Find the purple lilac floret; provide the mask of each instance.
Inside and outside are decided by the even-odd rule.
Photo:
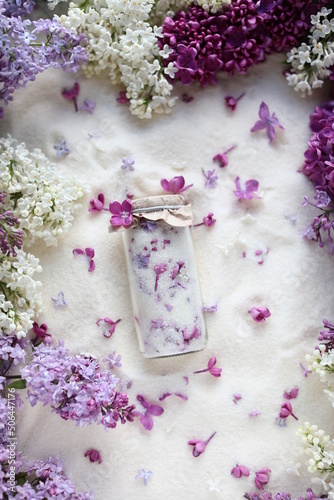
[[[280,418],[286,418],[291,415],[294,419],[298,420],[298,419],[294,414],[292,410],[292,406],[290,402],[288,400],[281,405],[281,409],[279,415]]]
[[[265,485],[269,482],[269,479],[271,471],[269,468],[264,468],[256,472],[255,481],[254,479],[256,487],[260,490],[263,490]]]
[[[105,197],[103,193],[101,193],[103,192],[99,193],[97,198],[94,198],[90,200],[90,206],[89,211],[92,212],[100,212],[103,210],[109,211],[108,210],[108,209],[104,207],[105,199]]]
[[[17,256],[16,250],[22,249],[22,241],[23,231],[19,227],[19,223],[18,219],[14,216],[11,210],[6,210],[5,207],[7,193],[0,191],[0,250],[3,254],[8,256],[10,255]]]
[[[77,96],[78,96],[80,89],[80,84],[77,82],[75,82],[73,87],[61,90],[61,94],[64,99],[73,101],[74,107],[76,112],[78,112]]]
[[[95,255],[95,252],[93,248],[88,247],[84,249],[85,250],[78,248],[74,249],[72,252],[75,257],[79,255],[83,255],[88,258],[89,263],[89,267],[88,272],[93,272],[95,269],[95,263],[93,259]]]
[[[60,144],[58,144],[54,145],[54,150],[55,148],[57,157],[62,157],[63,155],[67,155],[71,152],[70,151],[67,146],[66,141],[63,139]]]
[[[245,93],[244,91],[243,93],[236,98],[235,98],[231,95],[229,95],[225,96],[225,106],[233,111],[235,111],[237,108],[238,101],[244,97]]]
[[[164,411],[164,410],[161,406],[154,404],[149,403],[144,396],[138,394],[137,399],[145,409],[145,411],[140,417],[140,421],[143,426],[145,429],[150,431],[153,427],[154,423],[152,417],[153,416],[161,416]]]
[[[319,243],[320,247],[327,247],[329,252],[333,255],[334,251],[332,232],[334,225],[333,217],[334,205],[334,132],[333,128],[334,120],[334,101],[328,101],[317,107],[310,117],[310,127],[313,133],[308,143],[308,148],[304,154],[305,160],[302,171],[314,184],[316,191],[313,203],[305,195],[303,206],[309,205],[318,208],[318,213],[304,233],[304,238],[311,239]]]
[[[254,179],[251,179],[245,182],[245,188],[241,188],[240,178],[237,176],[235,179],[236,190],[232,191],[238,199],[239,201],[245,199],[250,200],[254,198],[256,199],[260,199],[262,197],[257,194],[257,190],[259,185],[258,181]]]
[[[86,40],[83,34],[75,35],[71,30],[64,27],[55,20],[43,19],[31,22],[27,19],[22,19],[17,12],[12,12],[10,16],[2,11],[0,15],[0,35],[3,41],[0,56],[0,78],[2,82],[0,93],[0,100],[6,105],[13,100],[13,94],[16,89],[25,87],[28,81],[34,80],[37,74],[44,71],[50,67],[59,68],[68,71],[77,71],[87,60],[87,54],[84,47]],[[41,40],[41,43],[35,43],[37,38]],[[0,114],[3,115],[3,107]]]
[[[198,440],[200,439],[192,439],[188,441],[188,445],[194,446],[193,447],[192,455],[196,458],[198,457],[205,451],[206,447],[213,437],[215,436],[216,432],[213,432],[210,436],[206,441]]]
[[[208,362],[207,368],[202,370],[195,371],[194,374],[209,372],[212,376],[217,377],[221,377],[222,368],[215,367],[216,363],[216,357],[211,357]]]
[[[86,98],[83,103],[80,107],[80,111],[85,111],[89,113],[89,114],[93,114],[96,106],[96,104],[95,102],[90,100],[87,98]]]
[[[146,486],[148,481],[151,477],[153,474],[153,472],[149,470],[150,471],[146,471],[145,469],[140,469],[138,474],[135,477],[135,479],[143,479],[145,486]]]
[[[260,105],[259,111],[258,113],[260,120],[257,121],[251,129],[251,132],[253,132],[261,130],[265,130],[269,139],[270,143],[272,143],[275,137],[275,128],[278,127],[284,130],[284,128],[280,123],[277,118],[275,114],[270,115],[269,107],[266,103],[262,101]]]
[[[205,187],[214,188],[218,187],[216,182],[218,178],[219,177],[215,174],[215,170],[209,170],[206,172],[203,170],[202,169],[203,174],[206,179],[205,183]]]
[[[326,352],[330,351],[330,350],[334,349],[334,324],[330,323],[327,319],[324,319],[323,322],[324,328],[327,329],[320,332],[318,339],[321,343],[322,344],[326,346]]]
[[[250,473],[248,468],[246,466],[237,464],[231,471],[231,475],[232,475],[236,478],[240,478],[243,476],[244,476],[248,477]]]
[[[95,463],[93,462],[97,462],[100,464],[102,463],[102,459],[99,451],[95,449],[92,448],[92,449],[87,450],[84,454],[85,457],[89,457],[90,462]]]
[[[120,204],[117,200],[109,204],[109,211],[111,212],[112,216],[110,220],[111,225],[117,228],[122,226],[126,228],[132,225],[133,217],[131,213],[133,205],[131,200],[127,199]]]
[[[290,391],[284,391],[283,396],[284,398],[289,400],[294,399],[298,396],[299,389],[297,387],[293,387]]]
[[[272,315],[267,307],[258,306],[260,307],[252,307],[249,311],[249,312],[253,319],[257,322],[263,322]]]
[[[219,153],[215,155],[212,159],[214,162],[218,163],[219,167],[223,168],[223,167],[227,166],[229,161],[227,155],[228,153],[236,148],[235,144],[234,146],[232,146],[222,153]]]
[[[182,193],[194,185],[192,184],[185,186],[185,180],[183,176],[175,176],[169,181],[166,179],[161,179],[161,185],[165,191],[175,194]]]
[[[96,323],[98,326],[102,323],[103,323],[107,326],[107,330],[104,330],[103,334],[105,338],[110,338],[113,334],[115,330],[116,326],[116,324],[120,322],[122,320],[120,319],[119,319],[115,321],[112,320],[108,317],[104,317],[106,318],[99,318],[96,322]]]
[[[118,379],[109,371],[101,368],[98,361],[91,356],[82,354],[74,356],[69,354],[62,341],[58,345],[40,344],[35,348],[32,361],[21,369],[22,378],[25,379],[28,388],[27,397],[32,407],[41,401],[45,405],[51,405],[53,411],[65,420],[74,420],[77,425],[83,426],[94,422],[102,425],[107,429],[116,427],[118,422],[133,421],[136,414],[134,405],[129,405],[128,396],[117,391]]]

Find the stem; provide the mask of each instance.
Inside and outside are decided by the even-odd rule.
[[[195,227],[196,227],[204,225],[204,222],[199,223],[192,226]]]
[[[193,372],[194,374],[203,373],[209,371],[209,369],[207,368],[205,369]]]
[[[206,446],[212,438],[213,438],[216,433],[216,430],[205,442]]]
[[[9,379],[20,379],[23,378],[19,375],[7,375],[6,378]]]
[[[238,146],[234,145],[232,146],[227,150],[222,154],[226,154],[233,150]]]
[[[235,99],[237,101],[238,101],[244,96],[246,92],[243,92],[240,96]]]

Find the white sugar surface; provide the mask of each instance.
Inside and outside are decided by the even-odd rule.
[[[138,420],[107,432],[101,427],[76,428],[73,422],[63,421],[47,407],[25,405],[18,422],[19,445],[28,459],[58,455],[65,461],[67,472],[80,491],[92,489],[98,500],[212,499],[241,500],[246,491],[255,491],[254,478],[256,470],[266,467],[272,469],[267,491],[289,491],[295,500],[311,485],[300,440],[295,434],[299,424],[309,420],[334,435],[333,410],[323,392],[324,388],[315,373],[304,378],[300,363],[306,365],[304,355],[313,351],[323,318],[332,319],[334,266],[332,258],[314,244],[303,240],[301,234],[314,212],[301,206],[304,194],[313,196],[313,186],[300,172],[309,135],[308,118],[321,94],[303,99],[287,86],[282,75],[282,57],[276,55],[244,76],[222,77],[217,87],[203,89],[186,88],[195,99],[187,105],[180,100],[170,116],[157,116],[145,123],[131,116],[126,107],[115,102],[119,90],[102,77],[87,80],[83,75],[67,75],[60,71],[49,70],[16,94],[0,126],[3,134],[8,132],[31,148],[41,148],[56,165],[57,170],[67,176],[74,176],[87,185],[88,193],[76,215],[72,229],[56,247],[33,246],[32,251],[41,261],[44,305],[38,322],[46,322],[55,339],[63,339],[71,353],[89,352],[102,359],[113,350],[122,355],[122,369],[115,369],[125,385],[132,381],[128,394],[133,403],[139,393],[155,404],[164,392],[179,392],[188,396],[187,402],[173,395],[161,403],[165,411],[160,417],[155,417],[152,431],[146,431]],[[186,356],[152,360],[146,359],[139,353],[132,314],[124,251],[120,234],[108,234],[108,213],[92,214],[88,212],[89,200],[103,190],[108,201],[123,200],[127,192],[139,197],[161,194],[160,178],[169,179],[181,174],[193,186],[186,194],[193,207],[195,223],[212,211],[217,221],[214,227],[195,227],[192,233],[203,300],[206,305],[218,304],[218,313],[206,314],[208,342],[204,351]],[[250,133],[263,99],[284,126],[271,146],[264,132]],[[97,102],[94,114],[75,113],[72,104],[61,97],[61,89],[70,86],[80,81],[79,105],[86,97]],[[235,176],[242,182],[257,178],[262,199],[240,203],[233,193]],[[300,394],[292,403],[298,422],[289,417],[284,428],[275,423],[285,391],[296,385]],[[86,259],[74,259],[72,249],[88,247],[95,248],[96,271],[89,273]],[[111,339],[104,338],[95,320],[105,317],[121,319]],[[188,440],[195,438],[206,440],[216,430],[203,456],[194,459]],[[248,312],[252,306],[267,306],[272,314],[263,324],[255,323]],[[214,378],[208,373],[193,375],[194,371],[205,368],[212,355],[222,369],[222,378]],[[229,155],[229,165],[223,169],[212,163],[212,157],[234,145],[238,146]],[[219,178],[216,189],[205,188],[203,171],[214,168]],[[247,91],[234,113],[224,107],[224,95],[231,94],[236,97]],[[251,470],[249,478],[236,479],[229,472],[238,462]],[[102,465],[92,464],[83,455],[91,447],[100,450]],[[55,309],[50,297],[64,291],[67,307]],[[71,153],[58,159],[54,148],[64,138]],[[141,468],[154,472],[147,485],[135,478]],[[122,158],[130,156],[135,160],[135,171],[121,170]],[[240,393],[243,398],[234,405],[232,396]],[[258,263],[257,250],[262,250],[263,264]],[[257,417],[248,417],[254,409],[262,413]],[[176,87],[180,97],[185,88]]]

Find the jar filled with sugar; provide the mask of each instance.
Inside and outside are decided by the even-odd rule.
[[[192,215],[191,205],[186,203],[182,195],[163,195],[134,200],[131,208],[132,223],[122,234],[125,249],[130,290],[135,326],[140,350],[145,357],[153,358],[180,355],[202,350],[206,343],[206,327],[191,235]]]

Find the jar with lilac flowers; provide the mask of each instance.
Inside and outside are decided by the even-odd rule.
[[[136,329],[140,350],[145,357],[153,358],[179,355],[203,350],[206,343],[206,328],[190,230],[192,223],[192,215],[191,204],[186,204],[182,195],[165,195],[134,200],[131,204],[132,224],[122,233],[126,256],[131,298]]]

